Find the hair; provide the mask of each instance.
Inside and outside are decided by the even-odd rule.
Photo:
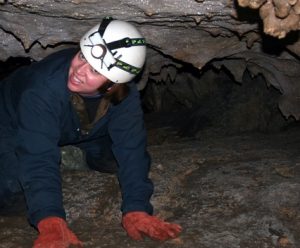
[[[126,83],[117,84],[110,81],[109,81],[99,88],[99,92],[102,94],[104,94],[106,99],[110,101],[113,105],[116,105],[120,103],[128,96],[130,88],[129,87]]]

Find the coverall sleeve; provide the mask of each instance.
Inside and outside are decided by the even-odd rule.
[[[133,211],[144,211],[150,214],[153,214],[153,208],[150,202],[151,195],[153,194],[153,184],[148,176],[150,168],[150,157],[146,149],[146,132],[143,117],[143,113],[140,102],[139,93],[136,89],[131,89],[130,95],[119,105],[115,106],[108,125],[109,132],[113,142],[112,149],[115,156],[119,164],[118,177],[121,188],[122,196],[122,203],[121,210],[124,214]]]
[[[65,218],[65,213],[63,207],[60,170],[60,150],[58,145],[58,141],[60,136],[60,128],[59,113],[61,113],[58,97],[47,89],[31,89],[23,93],[18,109],[18,120],[19,124],[18,137],[18,146],[16,151],[19,159],[20,169],[20,179],[25,195],[28,208],[28,217],[30,222],[36,226],[39,221],[48,216],[57,216]]]

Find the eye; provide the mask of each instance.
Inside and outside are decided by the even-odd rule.
[[[80,53],[79,51],[79,55],[78,56],[80,60],[82,60],[86,61],[86,59],[81,51]]]

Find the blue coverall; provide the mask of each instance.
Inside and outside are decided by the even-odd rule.
[[[153,193],[153,185],[148,176],[150,165],[150,158],[146,148],[146,134],[141,106],[139,93],[134,83],[129,83],[130,88],[129,95],[119,104],[115,105],[111,104],[103,117],[97,121],[88,134],[82,134],[79,118],[71,102],[71,93],[67,87],[68,72],[72,58],[76,55],[77,49],[66,49],[51,55],[40,61],[19,69],[0,82],[0,200],[13,193],[23,190],[28,208],[28,217],[31,224],[35,226],[42,219],[48,216],[56,216],[65,218],[65,212],[63,206],[60,169],[61,152],[60,147],[66,145],[77,145],[91,151],[101,150],[101,139],[109,136],[112,142],[111,148],[118,165],[118,178],[120,183],[122,195],[122,204],[121,209],[123,213],[134,211],[144,211],[152,215],[153,209],[149,199]]]

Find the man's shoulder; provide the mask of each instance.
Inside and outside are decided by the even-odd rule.
[[[71,62],[72,59],[78,51],[78,49],[74,48],[67,48],[69,49],[64,49],[53,53],[49,55],[43,59],[33,64],[33,67],[39,67],[39,69],[44,69],[42,68],[53,70],[53,68],[58,67],[59,67],[63,64],[67,64]]]
[[[74,49],[65,49],[54,53],[50,55],[49,55],[40,61],[34,63],[27,69],[31,72],[29,73],[35,78],[40,80],[37,81],[47,81],[47,79],[52,78],[52,79],[58,77],[56,76],[63,77],[67,73],[72,59],[74,57],[78,50],[73,48]]]
[[[79,49],[78,47],[75,47],[71,48],[67,48],[60,50],[57,51],[51,54],[50,54],[40,61],[43,62],[51,60],[61,60],[71,58],[79,51]]]

